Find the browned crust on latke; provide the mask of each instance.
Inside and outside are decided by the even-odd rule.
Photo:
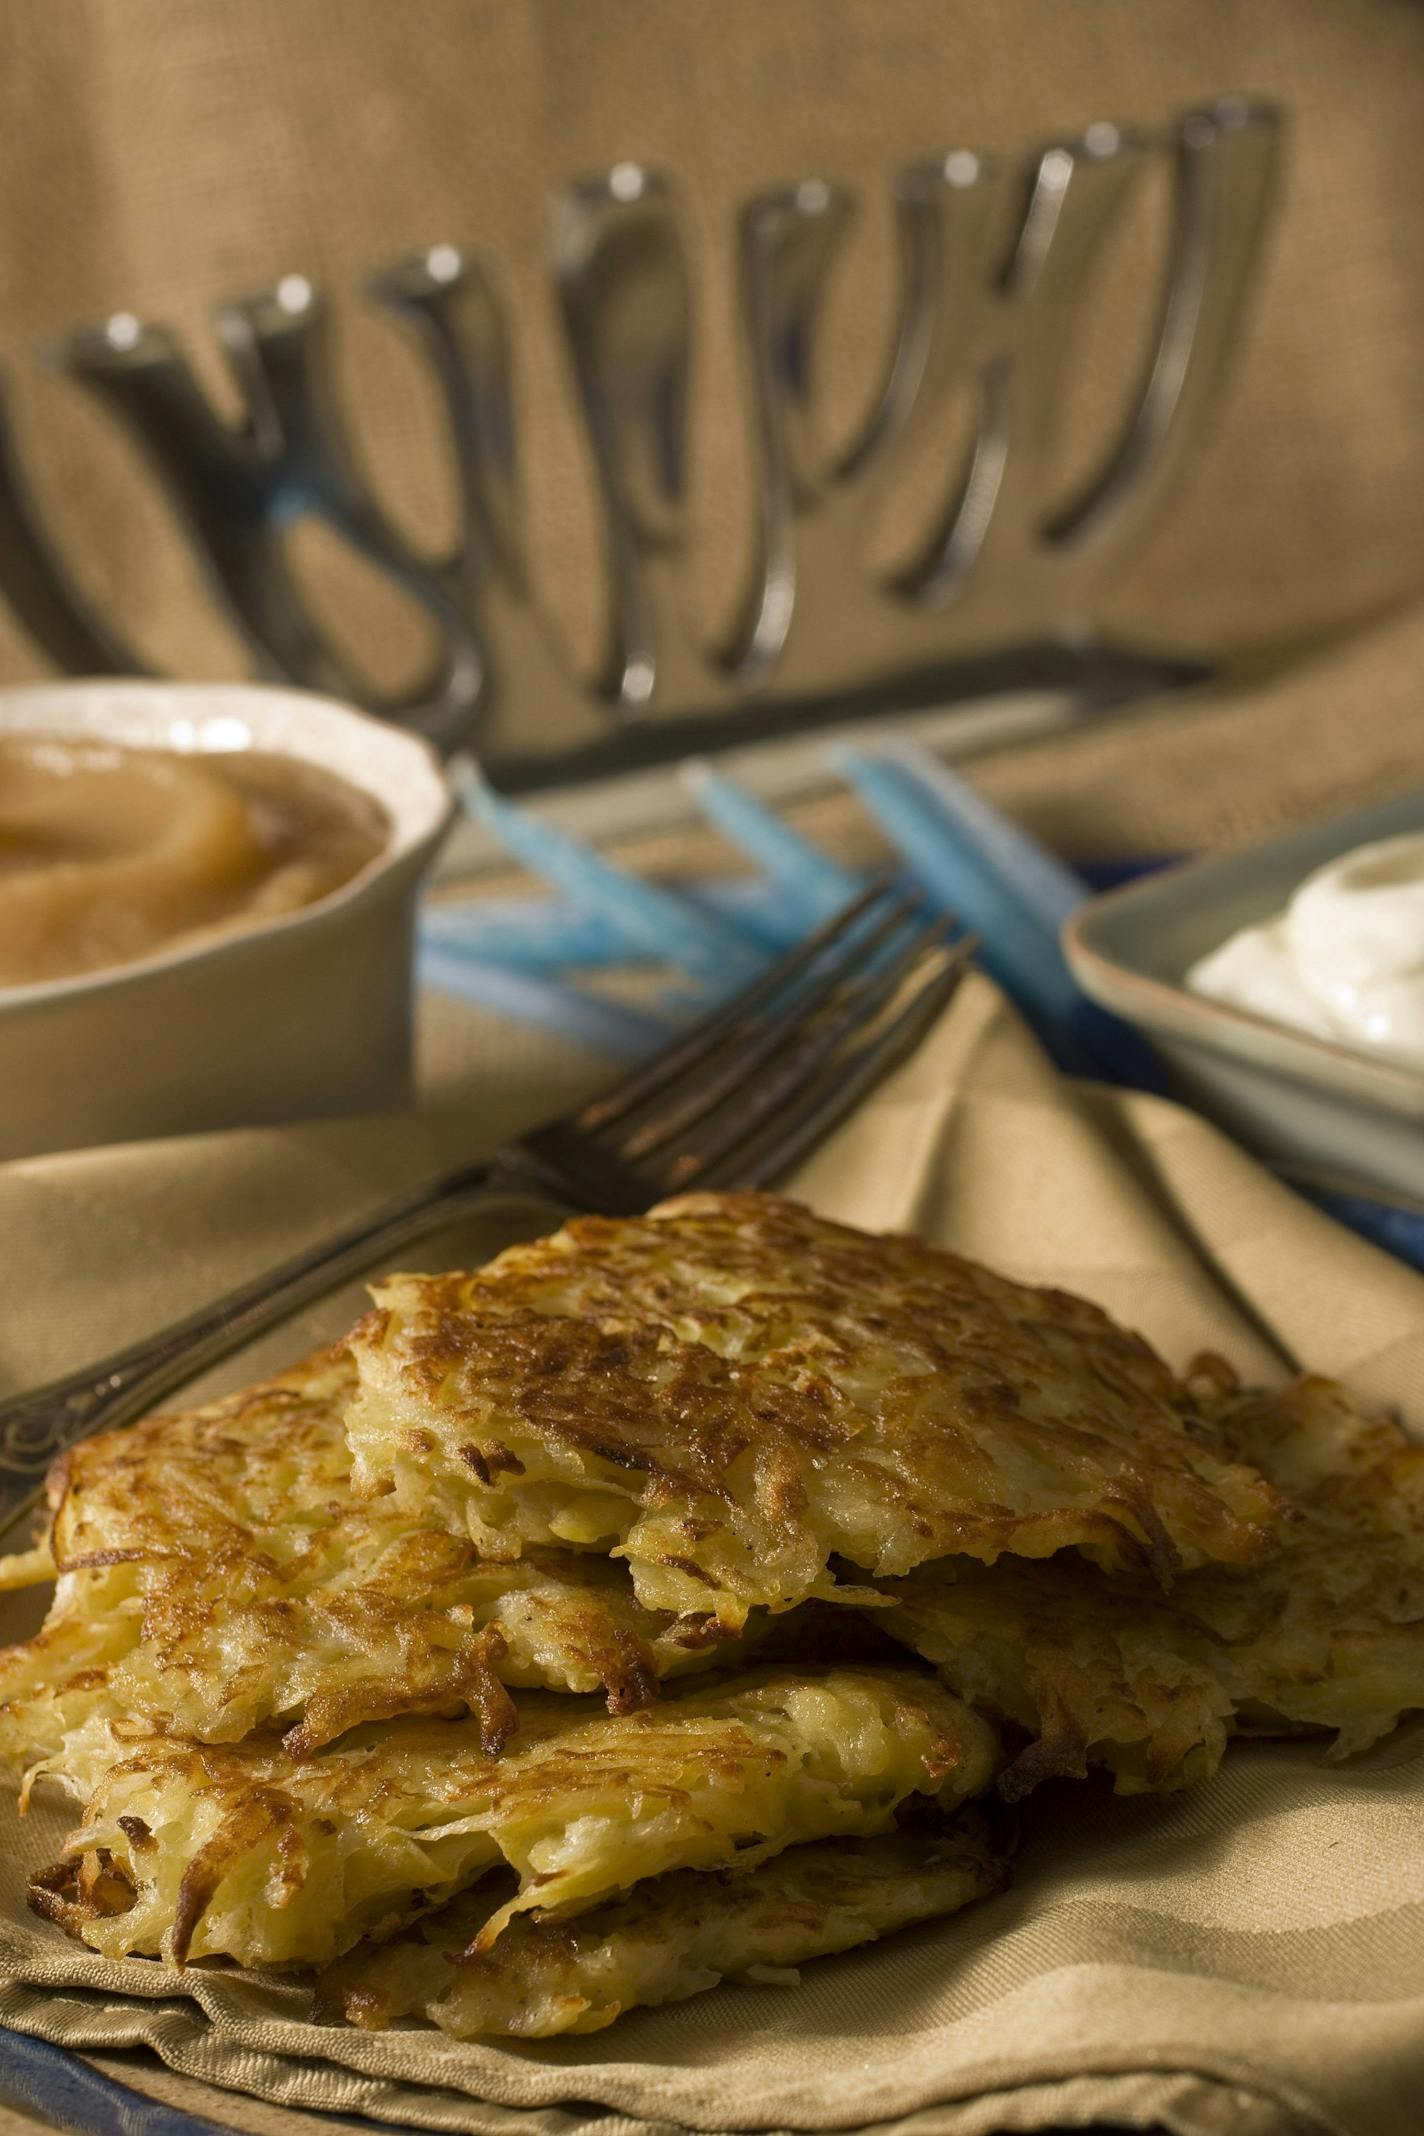
[[[626,1714],[653,1701],[661,1676],[711,1664],[719,1631],[639,1609],[625,1567],[549,1551],[528,1552],[516,1567],[484,1564],[468,1538],[403,1518],[385,1496],[369,1502],[353,1494],[342,1415],[357,1381],[345,1344],[322,1350],[273,1379],[186,1413],[156,1415],[81,1443],[55,1463],[49,1481],[54,1559],[60,1584],[44,1628],[0,1657],[0,1754],[17,1774],[54,1753],[63,1734],[104,1701],[170,1734],[232,1741],[251,1727],[283,1728],[289,1755],[306,1757],[360,1723],[422,1713],[477,1715],[491,1752],[509,1738],[518,1718],[506,1681],[557,1685],[566,1664],[580,1693],[602,1684],[611,1713]],[[515,1659],[497,1617],[517,1609],[521,1646]],[[515,1457],[503,1449],[490,1472],[507,1471]]]
[[[592,1480],[603,1470],[629,1502],[628,1526],[647,1514],[677,1515],[629,1556],[718,1589],[697,1543],[704,1534],[732,1529],[750,1554],[800,1549],[814,1520],[807,1493],[814,1474],[833,1471],[875,1501],[907,1563],[962,1551],[980,1558],[1078,1545],[1167,1586],[1185,1561],[1248,1559],[1269,1547],[1277,1500],[1258,1475],[1224,1460],[1211,1425],[1151,1347],[1081,1297],[1022,1285],[910,1238],[862,1234],[768,1195],[695,1196],[634,1220],[579,1218],[551,1239],[514,1248],[479,1273],[391,1279],[391,1293],[352,1335],[369,1401],[384,1401],[387,1369],[404,1431],[421,1420],[435,1438],[407,1478],[417,1496],[423,1464],[458,1491],[500,1499],[495,1447],[527,1466],[531,1448],[547,1449],[561,1479],[575,1461]],[[1023,1503],[991,1447],[1061,1484],[1061,1502]],[[881,1374],[872,1395],[854,1392],[870,1368]]]

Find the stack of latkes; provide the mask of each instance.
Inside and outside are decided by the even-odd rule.
[[[0,1754],[26,1786],[46,1775],[81,1798],[83,1821],[31,1892],[37,1910],[100,1953],[315,1969],[314,2015],[372,2026],[423,2015],[457,2036],[592,2031],[631,2006],[689,1995],[728,1974],[783,1979],[801,1962],[958,1908],[1004,1883],[1005,1800],[1104,1768],[1119,1791],[1168,1790],[1209,1779],[1232,1732],[1328,1731],[1339,1755],[1368,1745],[1424,1698],[1424,1451],[1319,1378],[1252,1396],[1213,1358],[1179,1380],[1143,1341],[1076,1296],[1027,1288],[909,1239],[869,1237],[770,1197],[695,1197],[629,1222],[579,1221],[472,1274],[391,1277],[346,1343],[240,1395],[84,1443],[52,1475],[49,1553],[11,1561],[9,1580],[57,1575],[44,1629],[0,1658]]]

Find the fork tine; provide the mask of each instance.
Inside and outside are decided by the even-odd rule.
[[[683,1039],[625,1077],[562,1124],[564,1130],[582,1135],[600,1133],[623,1119],[715,1054],[747,1017],[775,998],[788,983],[796,981],[842,938],[848,934],[894,886],[889,874],[880,874],[855,899],[701,1023]]]
[[[970,967],[976,943],[970,936],[954,944],[943,967],[843,1066],[834,1063],[835,1073],[823,1074],[816,1086],[767,1124],[759,1142],[739,1140],[726,1152],[682,1174],[677,1183],[679,1193],[705,1187],[757,1187],[782,1177],[834,1127],[888,1073],[911,1054],[953,996]]]
[[[792,1036],[800,1040],[784,1051],[774,1070],[709,1115],[715,1123],[719,1111],[724,1119],[719,1131],[672,1160],[665,1173],[669,1186],[679,1188],[695,1173],[723,1161],[755,1139],[761,1129],[794,1114],[853,1035],[873,1025],[874,1016],[909,982],[931,952],[947,947],[946,934],[956,923],[940,916],[928,915],[914,923],[893,954],[848,982],[824,1012],[800,1019]]]
[[[820,1008],[829,1006],[843,987],[852,983],[916,913],[920,900],[912,895],[897,899],[847,940],[832,945],[837,953],[834,960],[824,952],[821,965],[807,976],[805,984],[752,1025],[748,1035],[730,1034],[722,1064],[711,1063],[695,1077],[682,1079],[691,1086],[673,1094],[673,1103],[663,1106],[619,1143],[619,1156],[624,1162],[638,1163],[703,1120],[744,1083],[748,1076],[768,1065],[805,1033],[809,1020]]]

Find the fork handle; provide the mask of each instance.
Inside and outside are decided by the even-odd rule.
[[[382,1255],[458,1217],[495,1187],[529,1188],[522,1169],[502,1154],[489,1163],[470,1167],[389,1204],[358,1225],[333,1236],[154,1335],[99,1362],[0,1405],[0,1534],[38,1497],[51,1460],[94,1432],[129,1422],[152,1407],[165,1394],[313,1297],[367,1268]]]

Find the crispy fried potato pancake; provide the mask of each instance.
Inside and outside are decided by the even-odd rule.
[[[897,1606],[874,1621],[930,1661],[960,1696],[1031,1731],[1035,1741],[1001,1774],[1000,1790],[1015,1798],[1047,1776],[1080,1776],[1090,1763],[1108,1766],[1122,1791],[1166,1791],[1213,1773],[1233,1727],[1278,1733],[1317,1728],[1335,1730],[1334,1756],[1364,1749],[1424,1701],[1424,1452],[1391,1421],[1364,1416],[1341,1387],[1307,1376],[1270,1395],[1227,1398],[1218,1420],[1227,1451],[1261,1469],[1290,1503],[1289,1541],[1274,1558],[1251,1568],[1205,1568],[1183,1576],[1166,1600],[1144,1585],[1107,1577],[1068,1553],[1041,1567],[1002,1561],[989,1570],[963,1560],[930,1566],[881,1589]]]
[[[0,1558],[0,1595],[50,1583],[54,1577],[54,1563],[47,1543],[41,1543],[29,1550]]]
[[[660,1678],[738,1656],[713,1623],[682,1624],[638,1605],[626,1567],[590,1557],[534,1552],[520,1560],[483,1564],[467,1539],[415,1525],[389,1499],[355,1500],[342,1416],[356,1385],[349,1354],[324,1352],[272,1381],[182,1415],[162,1416],[84,1442],[60,1461],[50,1479],[56,1594],[43,1629],[26,1644],[0,1653],[0,1762],[14,1771],[59,1753],[67,1736],[94,1716],[136,1718],[157,1729],[210,1742],[234,1741],[273,1722],[286,1728],[290,1753],[304,1755],[361,1722],[419,1710],[474,1711],[492,1748],[516,1725],[506,1685],[588,1692],[604,1687],[614,1713],[648,1703]]]
[[[1235,1577],[1213,1569],[1183,1582],[1183,1606],[1229,1655],[1239,1714],[1257,1732],[1319,1728],[1336,1731],[1332,1756],[1359,1752],[1391,1730],[1404,1713],[1424,1706],[1424,1448],[1389,1418],[1366,1415],[1338,1383],[1308,1375],[1275,1392],[1229,1401],[1221,1417],[1222,1440],[1234,1456],[1259,1466],[1281,1490],[1298,1517],[1294,1539],[1276,1561]]]
[[[945,1916],[1005,1887],[1008,1861],[979,1812],[968,1809],[936,1833],[899,1833],[871,1840],[837,1840],[796,1846],[749,1872],[671,1872],[574,1918],[521,1916],[487,1950],[475,1947],[496,1901],[483,1889],[468,1893],[391,1942],[361,1945],[331,1966],[317,1984],[316,2017],[380,2030],[401,2017],[421,2015],[458,2039],[492,2035],[536,2037],[601,2030],[630,2008],[684,1999],[731,1977],[779,1976],[811,1959],[868,1943],[911,1924]]]
[[[1048,1777],[1082,1777],[1093,1764],[1111,1769],[1119,1792],[1168,1792],[1214,1773],[1229,1735],[1235,1705],[1212,1639],[1153,1591],[1115,1581],[1070,1552],[1044,1564],[1002,1560],[989,1569],[965,1559],[935,1563],[881,1589],[898,1607],[876,1615],[875,1624],[921,1655],[969,1702],[1027,1730],[1033,1740],[1000,1774],[999,1792],[1016,1801]],[[1178,1583],[1179,1595],[1200,1575],[1189,1574]]]
[[[470,1275],[390,1277],[353,1337],[362,1390],[347,1416],[358,1488],[393,1491],[410,1516],[471,1536],[485,1555],[515,1557],[531,1545],[558,1543],[626,1555],[640,1600],[651,1608],[710,1613],[735,1628],[757,1604],[783,1610],[813,1595],[854,1602],[858,1591],[830,1578],[831,1558],[885,1577],[955,1552],[991,1562],[1005,1552],[1038,1559],[1072,1545],[1107,1567],[1144,1569],[1165,1585],[1179,1567],[1250,1560],[1270,1544],[1277,1502],[1259,1477],[1220,1458],[1182,1386],[1147,1345],[1083,1299],[1023,1286],[911,1239],[865,1235],[768,1195],[686,1197],[632,1221],[581,1220]]]
[[[478,1942],[489,1948],[509,1920],[528,1909],[577,1912],[671,1870],[752,1867],[797,1842],[890,1831],[902,1804],[923,1796],[951,1809],[989,1786],[999,1756],[995,1731],[930,1677],[896,1670],[831,1670],[818,1677],[765,1671],[667,1698],[650,1711],[613,1719],[569,1698],[538,1693],[522,1704],[520,1732],[497,1759],[483,1752],[473,1723],[408,1718],[359,1732],[315,1757],[295,1761],[275,1746],[208,1747],[155,1738],[129,1748],[93,1741],[86,1754],[102,1772],[80,1831],[70,1836],[61,1862],[32,1883],[32,1904],[105,1955],[161,1954],[172,1962],[221,1953],[247,1964],[324,1963],[369,1934],[383,1936],[503,1864],[517,1872],[518,1890],[485,1921]],[[83,1744],[66,1753],[72,1768],[83,1769]]]

